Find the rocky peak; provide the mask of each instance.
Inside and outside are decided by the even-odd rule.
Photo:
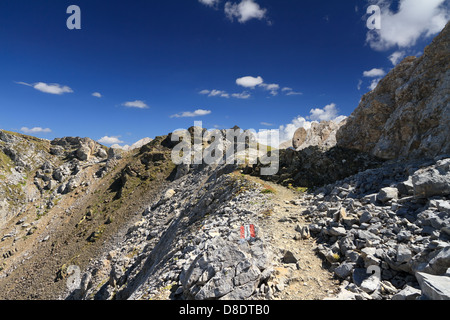
[[[85,161],[89,159],[94,156],[103,159],[107,157],[107,151],[100,144],[89,138],[69,137],[65,137],[63,138],[57,138],[52,141],[51,144],[53,146],[50,151],[53,155],[67,155],[72,154],[80,160]]]
[[[337,134],[337,144],[342,147],[360,150],[384,159],[409,158],[430,158],[450,152],[450,87],[450,26],[450,22],[425,50],[421,57],[407,57],[388,74],[378,85],[374,90],[366,94],[362,99],[360,104]]]
[[[302,127],[297,130],[294,135],[292,142],[294,148],[298,150],[302,150],[311,146],[316,146],[320,148],[329,149],[336,145],[336,134],[338,130],[346,121],[342,121],[338,123],[334,121],[324,121],[319,123],[313,122],[310,129],[306,129]]]

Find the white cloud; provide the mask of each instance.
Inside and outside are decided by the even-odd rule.
[[[363,76],[366,77],[382,77],[386,75],[386,73],[383,69],[379,69],[375,68],[369,71],[364,71]]]
[[[284,87],[282,90],[282,92],[284,92],[287,96],[298,95],[303,95],[303,93],[294,91],[292,88],[288,87]]]
[[[208,96],[211,97],[217,97],[217,96],[225,98],[229,98],[230,96],[229,94],[222,90],[213,90],[211,91],[210,91]]]
[[[268,145],[274,147],[278,147],[280,143],[287,141],[292,139],[295,133],[298,128],[303,127],[306,129],[310,128],[312,123],[301,116],[299,116],[292,120],[290,124],[285,125],[281,125],[278,129],[264,130],[260,130],[257,134],[257,141],[264,145]],[[275,139],[274,142],[273,137],[279,136],[279,140]]]
[[[20,130],[25,133],[28,134],[34,134],[45,133],[49,133],[53,131],[49,128],[36,127],[29,129],[31,128],[26,127],[22,127]]]
[[[338,111],[336,107],[336,104],[332,103],[323,108],[323,109],[318,108],[316,109],[312,109],[310,112],[310,116],[307,118],[314,121],[328,121],[336,119],[338,116]]]
[[[230,96],[234,98],[241,99],[247,99],[251,97],[251,95],[247,92],[245,91],[241,93],[234,93],[230,95],[230,94],[225,91],[221,90],[217,90],[216,89],[212,90],[203,90],[199,92],[199,94],[204,95],[208,95],[208,97],[213,97],[230,98]]]
[[[232,97],[239,99],[249,99],[251,96],[251,94],[245,91],[241,93],[236,93],[232,94]]]
[[[144,109],[150,108],[149,107],[145,102],[140,100],[135,100],[137,101],[132,101],[123,103],[122,106],[129,108],[133,108]]]
[[[288,96],[295,95],[302,95],[302,93],[293,91],[293,89],[289,87],[285,87],[281,88],[279,84],[273,83],[269,84],[264,82],[263,78],[260,76],[255,77],[251,76],[247,76],[236,79],[236,84],[245,88],[254,89],[258,86],[266,91],[269,91],[272,96],[277,96],[281,90],[284,94]],[[198,92],[201,95],[206,95],[209,97],[216,97],[229,98],[231,97],[239,99],[247,99],[251,97],[251,94],[247,91],[240,93],[234,93],[230,94],[223,90],[219,90],[215,89],[211,90],[206,89]]]
[[[339,116],[332,120],[334,121],[334,122],[338,124],[343,121],[347,119],[349,117],[345,116],[341,115],[342,116]]]
[[[66,86],[63,86],[59,84],[48,84],[43,82],[33,83],[35,84],[30,84],[23,82],[15,82],[18,84],[24,85],[32,87],[37,90],[42,92],[57,95],[61,95],[65,93],[73,93],[73,91],[70,87]]]
[[[267,9],[262,9],[259,4],[256,3],[252,0],[242,0],[239,4],[235,3],[227,2],[225,5],[225,13],[228,18],[232,21],[236,18],[240,23],[244,23],[252,19],[256,19],[260,20],[264,18],[267,12]]]
[[[392,4],[393,0],[369,0],[370,4],[375,4],[381,7],[381,30],[372,30],[367,33],[366,41],[374,50],[383,51],[394,47],[407,48],[415,45],[419,38],[424,37],[429,37],[437,34],[444,28],[450,17],[449,12],[449,4],[444,0],[400,0],[398,12],[393,12],[389,9]]]
[[[389,59],[394,66],[396,66],[406,55],[407,54],[403,51],[397,51],[395,52],[389,56]]]
[[[199,0],[199,2],[207,6],[212,7],[216,7],[219,3],[222,0]]]
[[[306,129],[306,130],[310,129],[312,124],[322,121],[333,121],[339,123],[348,118],[342,115],[338,116],[338,111],[335,104],[333,103],[326,106],[322,109],[312,109],[310,112],[310,116],[308,117],[299,116],[293,119],[290,123],[285,125],[281,125],[278,129],[266,130],[261,130],[257,135],[258,142],[267,145],[278,147],[277,142],[271,141],[269,137],[278,134],[279,136],[279,143],[291,140],[298,129],[302,127]],[[263,125],[265,123],[260,123]]]
[[[278,91],[280,88],[281,87],[277,84],[268,84],[262,83],[260,86],[264,88],[265,90],[270,91],[271,95],[274,96],[278,95]]]
[[[258,77],[247,76],[245,77],[239,78],[236,80],[236,84],[247,88],[253,88],[259,85],[263,84],[264,81],[262,77],[258,76]]]
[[[259,123],[264,126],[269,126],[270,127],[274,125],[272,123],[264,122]]]
[[[208,115],[212,113],[212,111],[208,110],[199,109],[193,112],[184,112],[177,114],[171,116],[171,118],[180,118],[191,117],[204,116]]]
[[[369,87],[367,88],[372,91],[373,90],[377,87],[378,83],[382,80],[382,78],[378,78],[373,80],[372,81]]]
[[[361,87],[363,83],[364,82],[360,79],[358,82],[357,89],[360,90],[361,90]]]
[[[125,143],[119,139],[121,137],[119,136],[105,136],[98,140],[99,143],[109,145],[118,144]]]
[[[102,98],[102,94],[98,92],[94,92],[93,94],[92,92],[92,96],[99,98]]]
[[[303,95],[303,93],[301,92],[289,91],[291,92],[287,92],[286,94],[287,96],[298,95]]]

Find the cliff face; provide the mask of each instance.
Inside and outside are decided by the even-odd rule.
[[[391,71],[378,85],[375,89],[364,96],[360,104],[337,134],[337,144],[342,147],[360,150],[385,159],[408,158],[431,158],[438,155],[450,153],[450,22],[425,50],[423,56],[418,58],[408,57]]]

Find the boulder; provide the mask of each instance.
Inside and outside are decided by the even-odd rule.
[[[295,256],[293,252],[289,251],[286,251],[282,259],[283,263],[290,264],[294,264],[298,262],[298,260]]]
[[[430,260],[429,261],[427,265],[423,270],[424,272],[429,273],[435,275],[440,275],[445,274],[450,265],[450,246],[448,246],[438,251],[437,255]]]
[[[450,194],[450,159],[446,159],[437,162],[437,164],[433,167],[428,168],[419,170],[413,174],[412,181],[414,189],[414,193],[416,197],[428,198],[435,196],[444,196]]]
[[[377,200],[383,203],[385,203],[389,201],[394,199],[398,199],[398,189],[393,187],[389,187],[381,189],[377,196]]]
[[[296,149],[300,147],[305,141],[307,136],[307,132],[305,128],[301,127],[295,131],[294,136],[292,142],[293,147]]]
[[[82,161],[88,161],[91,155],[91,150],[88,146],[82,145],[76,152],[76,157]]]
[[[102,148],[99,148],[96,154],[96,156],[103,159],[108,157],[108,154],[106,150]]]
[[[399,292],[392,297],[392,300],[417,300],[421,295],[421,290],[417,289],[407,285]]]
[[[433,300],[450,300],[450,277],[444,276],[439,276],[431,275],[426,273],[416,272],[416,278],[419,283],[420,287],[421,287],[422,293],[426,298]]]
[[[371,293],[372,293],[378,289],[379,289],[381,284],[379,283],[381,282],[379,277],[375,275],[373,275],[362,281],[360,288],[365,292],[370,294]]]
[[[354,267],[354,263],[344,262],[336,268],[334,269],[334,273],[339,277],[343,279],[345,279],[351,275],[353,271]]]

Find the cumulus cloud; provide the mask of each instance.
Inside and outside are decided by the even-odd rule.
[[[45,93],[57,95],[61,95],[65,93],[73,93],[73,91],[70,87],[66,86],[63,86],[59,84],[48,84],[43,82],[39,82],[32,84],[31,84],[24,82],[17,82],[15,83],[27,86],[32,87],[37,90]]]
[[[336,107],[336,104],[332,103],[323,108],[323,109],[318,108],[316,109],[312,109],[310,112],[310,116],[307,118],[314,121],[328,121],[336,119],[338,116],[338,111]]]
[[[390,7],[392,4],[393,0],[369,0],[369,4],[374,4],[380,6],[381,10],[381,29],[377,30],[371,30],[367,33],[366,40],[373,50],[384,51],[394,47],[403,48],[407,48],[415,45],[419,38],[433,36],[440,32],[445,26],[449,18],[449,4],[444,0],[400,0],[398,12],[391,11]]]
[[[199,109],[192,112],[184,112],[177,114],[171,116],[171,118],[180,118],[191,117],[204,116],[208,115],[212,113],[212,111],[208,110]]]
[[[105,136],[98,140],[99,143],[109,145],[118,144],[125,143],[119,139],[121,137],[119,136]]]
[[[262,77],[260,76],[256,77],[248,76],[244,76],[246,77],[239,78],[236,80],[236,84],[247,88],[254,88],[259,85],[263,84],[264,81]]]
[[[389,59],[394,66],[396,66],[406,55],[407,54],[403,51],[397,51],[393,53],[389,56]]]
[[[252,0],[243,0],[239,3],[235,3],[227,2],[225,5],[225,13],[228,18],[232,21],[236,18],[240,23],[244,23],[252,19],[256,19],[260,20],[266,17],[267,9],[261,8],[259,4],[258,4]]]
[[[375,68],[369,71],[364,71],[363,74],[364,77],[382,77],[386,75],[386,72],[382,69]]]
[[[280,91],[284,94],[288,96],[297,95],[302,95],[302,93],[294,91],[291,87],[283,87],[282,90],[280,85],[275,83],[264,83],[264,79],[260,76],[255,77],[251,76],[244,76],[246,77],[237,78],[235,82],[237,85],[245,88],[254,90],[257,87],[269,92],[273,96],[277,96]],[[209,97],[215,97],[244,99],[249,99],[252,95],[247,91],[240,93],[234,93],[230,94],[223,90],[219,90],[215,89],[211,90],[206,89],[198,92],[201,95],[205,95]]]
[[[45,133],[49,133],[53,131],[49,128],[36,127],[29,129],[31,128],[25,127],[23,127],[20,129],[23,133],[28,134],[34,134]]]
[[[257,141],[262,144],[274,147],[278,147],[280,143],[287,141],[292,139],[296,130],[301,127],[308,129],[310,128],[312,123],[303,117],[299,116],[292,120],[290,124],[282,125],[277,129],[263,130],[258,131],[256,137]]]
[[[149,107],[144,101],[140,100],[137,100],[133,101],[125,102],[121,105],[128,108],[132,108],[145,109],[149,108]]]
[[[93,94],[92,92],[92,96],[99,98],[102,98],[102,94],[98,92],[94,92]]]

